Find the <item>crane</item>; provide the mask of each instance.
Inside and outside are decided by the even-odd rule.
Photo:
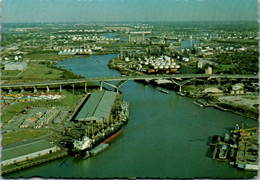
[[[246,130],[247,131],[257,130],[259,127],[250,128],[244,129],[244,122],[242,125],[242,128],[238,130],[231,130],[232,133],[239,133],[240,131],[241,134],[245,134]]]
[[[242,128],[237,130],[231,130],[232,133],[240,133],[241,139],[241,143],[240,141],[241,147],[240,145],[241,150],[244,150],[244,137],[246,136],[250,136],[250,132],[248,132],[246,131],[258,130],[258,127],[244,129],[244,123],[242,123]]]

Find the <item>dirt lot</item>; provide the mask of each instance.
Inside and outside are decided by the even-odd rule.
[[[250,109],[253,109],[258,108],[259,103],[258,96],[256,95],[235,95],[233,96],[224,96],[218,97],[218,100],[223,103],[233,104],[236,105],[241,106],[245,106]]]

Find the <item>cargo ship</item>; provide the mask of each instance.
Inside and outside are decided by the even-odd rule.
[[[121,105],[121,110],[117,115],[117,121],[110,124],[110,126],[107,126],[105,129],[103,126],[102,130],[95,135],[93,135],[90,137],[89,138],[90,135],[83,135],[83,137],[77,140],[72,140],[72,146],[71,153],[75,154],[74,155],[79,154],[85,158],[89,155],[85,152],[90,151],[97,146],[100,145],[101,142],[104,143],[106,142],[121,132],[121,127],[128,121],[129,113],[128,106],[129,108],[129,103],[123,101]]]

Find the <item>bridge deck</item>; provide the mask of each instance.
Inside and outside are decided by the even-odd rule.
[[[8,84],[1,84],[1,88],[23,87],[29,86],[29,87],[37,86],[58,85],[73,84],[90,82],[101,81],[112,81],[133,80],[142,80],[163,79],[178,79],[203,78],[216,78],[237,79],[259,79],[258,75],[241,75],[221,74],[214,74],[210,75],[204,74],[172,74],[170,75],[142,75],[126,76],[106,77],[97,77],[93,78],[77,79],[60,80],[52,81],[40,82],[28,83]]]

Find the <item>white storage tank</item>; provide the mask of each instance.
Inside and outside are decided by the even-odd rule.
[[[129,62],[129,57],[125,57],[125,61],[128,62]]]

